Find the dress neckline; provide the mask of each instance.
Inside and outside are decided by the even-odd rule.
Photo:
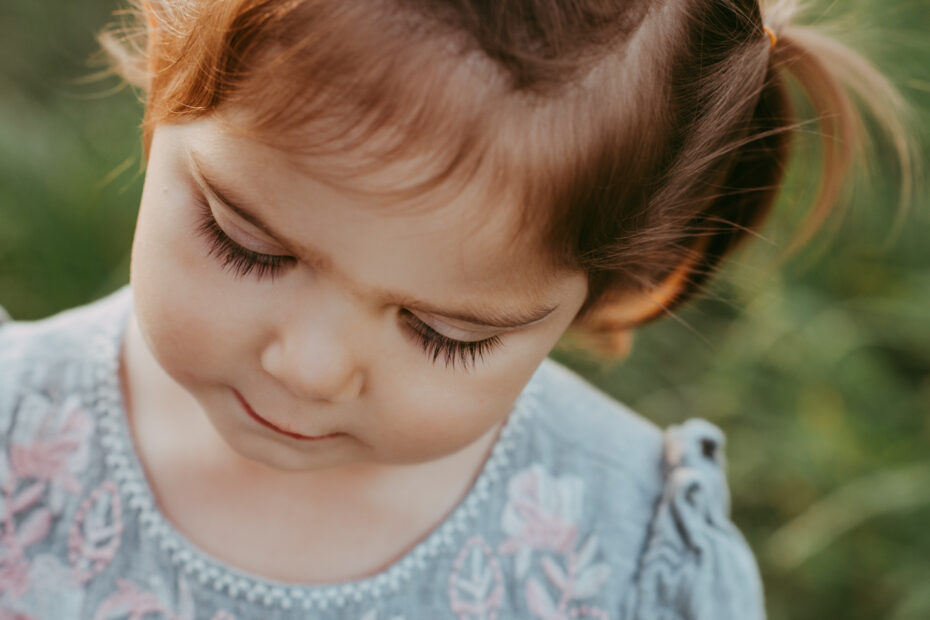
[[[467,492],[443,520],[402,556],[379,573],[364,578],[328,584],[298,584],[270,579],[233,567],[197,547],[170,523],[157,505],[152,487],[145,473],[129,428],[119,378],[120,354],[133,306],[131,286],[126,285],[107,300],[107,315],[95,337],[92,349],[92,378],[93,404],[98,422],[106,466],[145,537],[158,546],[172,564],[204,585],[231,597],[270,607],[314,609],[343,606],[350,601],[373,600],[396,592],[415,575],[427,571],[432,560],[443,551],[459,543],[491,495],[507,476],[516,442],[536,410],[539,393],[539,368],[518,397],[488,456]]]

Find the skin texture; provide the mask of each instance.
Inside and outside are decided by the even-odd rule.
[[[553,273],[530,244],[514,244],[507,202],[486,210],[489,198],[474,188],[451,196],[424,197],[422,208],[407,211],[341,192],[314,180],[294,157],[233,133],[214,117],[157,128],[153,140],[133,248],[131,274],[135,304],[123,348],[122,380],[133,437],[161,509],[196,544],[232,564],[271,577],[305,582],[362,576],[387,565],[442,520],[468,490],[521,390],[580,309],[587,290],[583,273]],[[211,244],[199,231],[205,199],[221,228],[240,245],[268,254],[295,255],[307,245],[329,256],[329,262],[301,258],[273,279],[236,275],[209,252]],[[508,331],[471,325],[386,301],[381,291],[417,297],[439,307],[484,310],[497,306],[511,309],[543,303],[559,306],[545,318],[529,326]],[[472,341],[498,335],[503,344],[466,367],[427,357],[404,319],[411,313],[450,338]],[[203,169],[291,244],[286,248],[204,193],[191,163],[192,152]],[[299,441],[262,426],[245,412],[236,391],[262,416],[276,425],[304,435],[341,434],[321,441]],[[295,544],[314,553],[289,554]],[[345,554],[346,547],[366,553]],[[381,174],[404,174],[399,168]]]
[[[148,349],[172,380],[195,399],[200,409],[186,415],[205,415],[226,442],[243,457],[288,472],[310,472],[336,467],[423,463],[461,450],[501,423],[530,376],[567,327],[584,300],[586,285],[582,274],[543,274],[533,257],[512,251],[504,205],[497,220],[475,226],[473,195],[411,214],[351,199],[293,170],[287,155],[225,131],[219,123],[206,119],[185,125],[159,127],[153,142],[133,250],[131,275],[139,324]],[[330,266],[295,264],[273,280],[236,276],[208,254],[209,244],[198,232],[198,200],[204,198],[189,164],[192,150],[203,165],[241,196],[276,232],[328,254],[339,273],[328,273]],[[434,365],[412,338],[396,306],[385,305],[367,290],[374,287],[416,296],[444,307],[507,305],[543,301],[560,307],[537,324],[505,334],[417,312],[417,316],[452,339],[475,340],[499,334],[504,344],[467,369],[446,367],[442,355]],[[220,226],[241,245],[268,254],[288,254],[285,249],[216,201],[210,206]],[[236,401],[235,388],[260,415],[295,432],[315,436],[338,432],[346,435],[319,443],[294,441],[254,424]],[[546,288],[525,285],[546,281]]]

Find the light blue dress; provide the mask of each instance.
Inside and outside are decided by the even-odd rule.
[[[716,427],[697,418],[663,432],[552,360],[545,360],[522,392],[477,480],[447,519],[383,572],[360,580],[322,585],[286,583],[247,573],[210,556],[185,539],[160,511],[139,461],[128,428],[118,381],[118,351],[133,300],[129,286],[97,302],[33,323],[6,321],[0,326],[0,534],[0,618],[118,620],[142,618],[229,620],[258,619],[462,620],[493,619],[756,620],[764,617],[761,582],[752,552],[729,518],[729,500],[724,468],[724,437]]]

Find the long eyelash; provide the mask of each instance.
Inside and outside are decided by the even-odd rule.
[[[217,258],[221,262],[223,270],[230,267],[236,277],[244,277],[253,272],[258,279],[268,276],[273,280],[282,269],[295,263],[297,259],[287,256],[258,253],[243,247],[231,239],[219,226],[206,202],[198,201],[201,212],[201,221],[196,231],[207,239],[210,245],[208,254]],[[456,359],[460,359],[463,369],[467,369],[470,362],[473,367],[479,359],[483,360],[484,356],[503,344],[499,336],[477,341],[461,341],[449,338],[437,332],[407,311],[407,321],[415,339],[433,363],[442,355],[446,366],[455,367]]]
[[[441,354],[444,358],[445,365],[454,368],[456,359],[460,359],[464,370],[468,369],[469,360],[473,367],[478,359],[483,359],[485,355],[500,346],[503,341],[497,336],[477,341],[460,341],[449,338],[437,332],[412,314],[405,311],[409,325],[417,342],[423,349],[434,364]]]
[[[234,241],[221,229],[213,216],[208,204],[204,201],[198,201],[201,213],[201,221],[196,231],[205,238],[210,245],[208,255],[216,257],[220,262],[223,269],[231,269],[235,278],[244,277],[254,272],[255,277],[259,279],[270,277],[273,281],[282,269],[295,263],[296,259],[292,257],[281,255],[272,255],[255,252],[243,247]]]

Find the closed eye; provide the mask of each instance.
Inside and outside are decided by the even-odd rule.
[[[434,364],[441,355],[447,367],[455,367],[456,360],[460,360],[463,369],[468,370],[469,362],[473,368],[479,359],[483,361],[485,356],[503,344],[500,336],[493,336],[486,339],[474,341],[462,341],[453,339],[439,333],[407,310],[403,310],[404,319],[415,342],[423,349],[427,356]]]
[[[222,269],[230,270],[237,279],[251,274],[258,279],[269,278],[273,281],[283,270],[297,264],[297,258],[286,255],[275,255],[256,252],[242,246],[230,238],[219,225],[206,201],[197,200],[201,218],[196,231],[208,242],[208,255],[213,256],[219,262]],[[441,356],[446,366],[454,369],[457,360],[466,371],[491,352],[502,345],[502,339],[497,336],[475,341],[462,341],[450,338],[433,329],[408,310],[402,309],[402,313],[407,334],[424,352],[431,363],[435,364]]]
[[[207,202],[203,200],[197,200],[200,211],[200,222],[197,229],[198,233],[205,238],[208,243],[208,255],[215,257],[220,263],[222,268],[231,270],[235,277],[240,278],[251,274],[259,280],[267,277],[273,280],[286,268],[296,264],[297,259],[291,256],[266,254],[253,251],[238,244],[228,236],[218,224]]]

